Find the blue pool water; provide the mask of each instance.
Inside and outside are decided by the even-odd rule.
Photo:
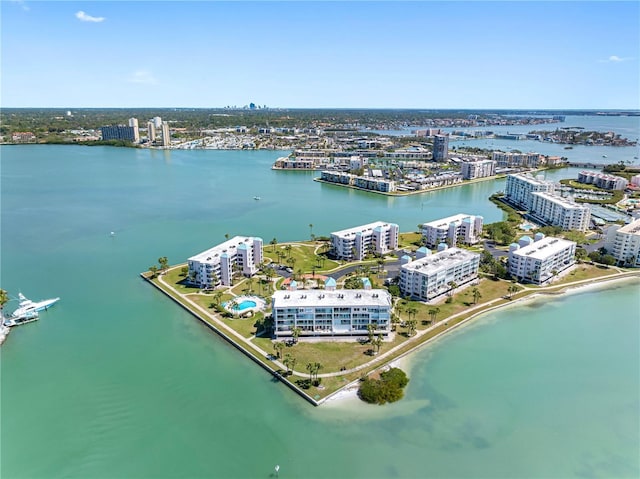
[[[254,301],[245,299],[245,300],[236,305],[232,308],[235,311],[243,311],[249,308],[253,308],[257,306],[257,303]],[[225,308],[230,303],[226,302],[222,304]]]

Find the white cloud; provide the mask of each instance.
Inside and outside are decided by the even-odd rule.
[[[154,76],[152,72],[145,70],[136,70],[129,78],[129,82],[141,84],[154,85],[158,83],[157,79]]]
[[[605,60],[600,60],[601,63],[617,63],[626,61],[634,59],[631,57],[620,57],[616,55],[611,55]]]
[[[87,22],[94,22],[96,23],[101,22],[105,20],[105,17],[96,17],[89,15],[83,11],[78,11],[75,15],[80,21]]]

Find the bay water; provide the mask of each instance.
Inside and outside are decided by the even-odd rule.
[[[175,264],[231,235],[254,235],[281,241],[301,239],[376,220],[399,222],[402,232],[415,230],[417,224],[460,212],[483,215],[487,223],[501,219],[503,214],[486,198],[504,186],[504,179],[403,198],[393,198],[312,182],[317,173],[271,171],[270,166],[282,152],[160,151],[98,147],[25,145],[0,147],[1,225],[0,286],[15,296],[19,290],[34,300],[58,296],[63,299],[35,323],[14,329],[0,351],[0,474],[3,478],[256,477],[272,477],[277,463],[282,477],[638,477],[639,343],[638,282],[531,303],[491,314],[410,357],[410,381],[404,401],[384,408],[347,401],[312,408],[137,277],[162,255]]]

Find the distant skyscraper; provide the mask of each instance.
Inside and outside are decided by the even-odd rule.
[[[135,141],[134,134],[134,128],[128,126],[119,125],[115,126],[109,126],[101,127],[102,137],[103,140],[116,140]]]
[[[139,129],[138,120],[135,118],[130,118],[129,121],[129,127],[132,127],[134,130],[134,141],[139,144]]]
[[[153,121],[156,128],[158,129],[162,127],[162,121],[161,117],[154,117],[152,121]]]
[[[162,122],[162,136],[163,146],[166,147],[170,146],[170,135],[169,126],[168,122],[164,121],[166,122]]]
[[[440,162],[446,161],[448,157],[448,139],[449,139],[447,135],[434,135],[433,152],[433,160]]]
[[[153,121],[149,121],[147,124],[147,128],[148,132],[147,137],[148,135],[148,141],[152,143],[156,140],[156,129],[155,125]]]

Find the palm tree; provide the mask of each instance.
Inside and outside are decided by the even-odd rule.
[[[407,307],[406,311],[409,316],[409,319],[413,318],[411,317],[415,318],[415,316],[418,311],[418,309],[412,306],[408,306],[410,307]]]
[[[285,253],[279,250],[276,253],[277,258],[278,256],[278,264],[281,264],[281,262],[285,255]]]
[[[379,352],[384,340],[382,334],[379,334],[378,336],[373,343],[376,348],[376,353],[380,353]]]
[[[274,349],[276,352],[277,359],[281,357],[281,352],[284,347],[284,343],[279,341],[278,341],[273,344]]]
[[[296,326],[296,327],[291,328],[292,336],[294,344],[298,343],[298,339],[302,330],[301,329],[301,328]]]
[[[253,282],[254,281],[253,277],[249,277],[247,280],[247,292],[250,293],[252,292]]]
[[[312,242],[314,238],[313,231],[313,224],[310,223],[309,225],[310,231],[310,235]]]
[[[447,283],[450,288],[449,295],[451,298],[453,295],[454,290],[458,287],[457,283],[455,281],[451,281]]]
[[[295,363],[295,359],[290,353],[286,353],[284,357],[283,361],[282,361],[286,368],[286,373],[288,376],[290,368],[292,371]]]
[[[313,375],[315,371],[315,364],[310,362],[306,365],[306,368],[309,373],[309,382],[311,382],[313,378]]]
[[[151,272],[151,279],[157,278],[158,268],[156,265],[153,265],[149,267],[149,271]]]
[[[316,384],[319,383],[318,378],[318,373],[322,368],[323,370],[323,366],[321,363],[317,362],[315,362],[314,365],[314,370],[315,380]]]
[[[229,233],[225,233],[225,235],[224,235],[226,240],[229,240],[230,236]]]
[[[375,330],[377,327],[378,326],[374,323],[370,323],[366,325],[368,326],[367,327],[369,342],[373,344]]]
[[[158,258],[158,262],[160,266],[160,271],[164,272],[165,271],[168,269],[168,258],[165,256]]]
[[[287,254],[290,259],[291,255],[292,245],[288,244],[284,247],[284,248],[287,253]]]
[[[383,269],[384,263],[384,258],[380,257],[377,260],[378,269],[378,273],[381,273]]]
[[[478,301],[482,296],[478,288],[473,288],[472,292],[474,300],[474,304],[477,304]]]
[[[417,324],[417,321],[415,320],[408,320],[407,323],[407,335],[409,336],[413,336],[415,332]]]
[[[277,243],[277,239],[274,237],[270,242],[270,243],[272,246],[272,252],[275,252],[275,247]]]
[[[221,302],[222,295],[223,295],[222,291],[216,291],[213,295],[214,302],[219,306]]]

